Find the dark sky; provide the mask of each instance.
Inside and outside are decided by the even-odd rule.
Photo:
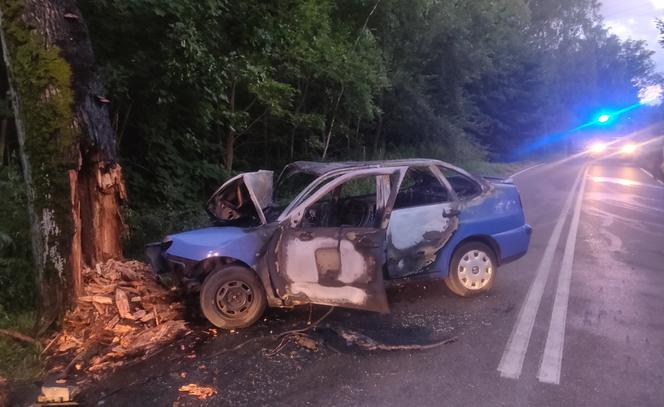
[[[664,72],[664,49],[658,43],[659,32],[655,25],[655,19],[659,17],[664,17],[664,0],[603,0],[601,10],[604,17],[606,26],[615,34],[624,39],[629,38],[643,40],[647,41],[648,47],[657,53],[653,56],[658,72]]]

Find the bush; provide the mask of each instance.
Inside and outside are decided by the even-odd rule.
[[[131,208],[126,208],[123,214],[125,222],[128,226],[128,237],[125,242],[124,249],[126,257],[130,258],[143,259],[144,245],[150,242],[159,241],[168,234],[210,225],[210,218],[203,209],[199,202],[192,202],[195,204],[190,207],[181,207],[176,209],[143,207]]]

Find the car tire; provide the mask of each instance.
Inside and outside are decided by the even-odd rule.
[[[494,283],[497,266],[497,261],[495,253],[491,247],[481,242],[474,241],[460,245],[453,254],[448,275],[445,282],[449,289],[455,294],[463,297],[467,297],[481,294],[490,290]]]
[[[262,315],[266,307],[266,297],[262,284],[253,270],[239,265],[227,265],[209,274],[205,279],[201,287],[200,296],[200,304],[203,315],[214,325],[224,329],[233,329],[247,327],[256,322]]]

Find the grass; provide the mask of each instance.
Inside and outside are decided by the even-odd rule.
[[[11,338],[0,336],[0,376],[12,381],[19,381],[35,379],[42,373],[42,366],[40,354],[40,345],[32,345],[25,343],[19,342]],[[35,321],[35,314],[31,311],[17,314],[6,315],[0,316],[0,328],[11,329],[29,335]]]

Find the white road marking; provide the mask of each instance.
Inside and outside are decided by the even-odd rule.
[[[664,185],[664,183],[663,181],[658,179],[651,173],[645,169],[641,167],[640,166],[641,171],[642,171],[649,176],[654,180],[659,183],[663,185]]]
[[[654,179],[655,177],[650,172],[645,169],[641,167],[640,166],[640,170],[650,177]]]
[[[540,164],[536,164],[521,170],[511,175],[508,179],[510,179],[522,174],[525,173],[525,172],[538,167],[544,165],[544,163],[538,163]]]
[[[562,261],[548,333],[538,375],[539,382],[560,384],[560,377],[564,344],[566,319],[574,259],[574,255],[581,210],[586,182],[587,169],[586,169],[581,183],[568,233]]]
[[[662,189],[662,187],[648,183],[644,183],[636,181],[629,179],[621,178],[605,177],[593,176],[588,178],[592,181],[600,183],[600,182],[617,184],[619,185],[632,187],[635,186],[650,188],[658,189]]]
[[[585,169],[579,172],[567,197],[562,210],[546,247],[541,261],[537,269],[535,277],[530,286],[509,339],[504,350],[498,369],[502,377],[512,378],[516,379],[520,376],[525,356],[530,339],[536,315],[538,311],[556,249],[558,245],[563,227],[571,208],[577,188]]]

